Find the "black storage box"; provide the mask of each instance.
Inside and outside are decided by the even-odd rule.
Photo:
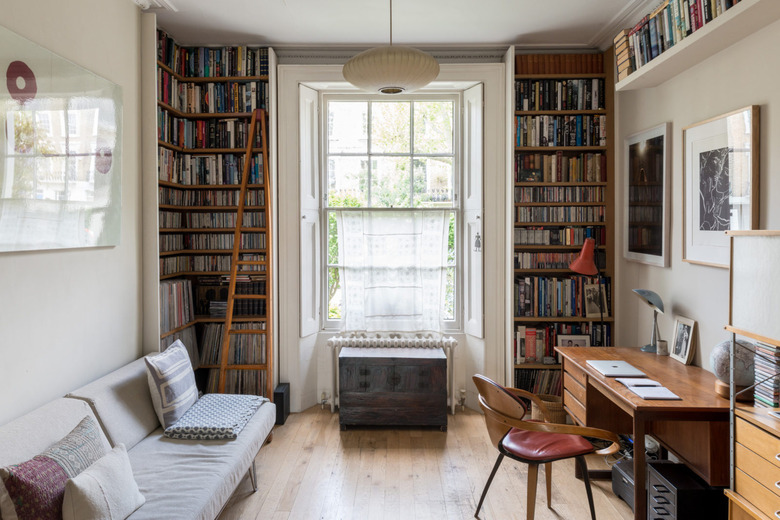
[[[290,412],[290,383],[279,383],[274,391],[274,403],[276,406],[276,423],[274,424],[280,425],[284,424]]]
[[[612,468],[612,489],[615,494],[623,500],[634,510],[634,472],[633,459],[618,461]]]
[[[727,499],[722,488],[715,488],[710,486],[685,465],[666,461],[648,461],[647,488],[647,520],[681,520],[698,518],[710,520],[726,520],[728,516],[728,508]]]

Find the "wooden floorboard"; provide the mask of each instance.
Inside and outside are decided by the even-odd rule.
[[[443,433],[433,428],[353,428],[340,432],[337,413],[333,415],[328,408],[314,407],[301,413],[290,415],[285,425],[275,426],[273,441],[261,449],[256,459],[258,491],[253,494],[248,477],[243,480],[219,518],[223,520],[244,519],[301,520],[320,519],[327,520],[400,519],[441,520],[473,519],[475,508],[498,453],[490,444],[482,415],[467,409],[449,417],[448,431]],[[575,478],[573,460],[553,462],[552,510],[547,508],[544,469],[540,468],[535,507],[537,520],[590,520],[584,484]],[[483,520],[524,520],[526,515],[527,466],[505,458],[491,486],[479,517]],[[630,507],[612,493],[610,481],[592,482],[598,520],[625,520],[634,518]],[[590,468],[606,468],[602,457],[589,457]]]

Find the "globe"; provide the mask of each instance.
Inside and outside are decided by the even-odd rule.
[[[754,360],[755,346],[751,343],[737,340],[735,347],[735,365],[734,369],[735,385],[740,386],[748,386],[754,384]],[[717,378],[723,382],[728,384],[730,380],[729,369],[730,365],[729,358],[729,353],[731,340],[725,340],[715,346],[712,351],[710,357],[710,362],[714,373]]]

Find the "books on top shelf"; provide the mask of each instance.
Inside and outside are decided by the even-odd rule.
[[[766,407],[775,408],[780,407],[780,348],[774,347],[757,341],[755,353],[755,372],[754,403],[756,407]]]
[[[603,110],[605,106],[605,82],[603,78],[574,79],[520,79],[515,81],[515,110],[519,111],[556,110]]]
[[[157,60],[181,76],[190,77],[220,77],[264,76],[268,75],[268,49],[263,47],[230,46],[220,47],[180,47],[165,31],[157,29]]]

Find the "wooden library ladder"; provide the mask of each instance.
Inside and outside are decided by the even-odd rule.
[[[271,214],[267,135],[266,128],[266,112],[262,109],[253,110],[247,142],[239,195],[231,263],[227,304],[221,353],[218,392],[225,393],[227,369],[236,370],[265,371],[265,384],[262,390],[264,396],[272,400],[272,354],[273,350],[271,331],[272,326],[270,293],[272,241],[271,236]],[[243,220],[252,155],[255,150],[255,146],[258,124],[262,141],[263,197],[265,220],[265,251],[263,260],[240,260],[242,232],[257,231],[257,228],[245,227]],[[231,336],[240,334],[257,335],[265,335],[265,364],[229,364],[228,359]],[[262,319],[265,323],[265,330],[249,329],[233,329],[233,314],[234,304],[237,299],[266,300],[265,315]],[[265,275],[265,294],[236,294],[236,282],[241,266],[265,266],[259,270]],[[244,271],[248,273],[256,271]]]

